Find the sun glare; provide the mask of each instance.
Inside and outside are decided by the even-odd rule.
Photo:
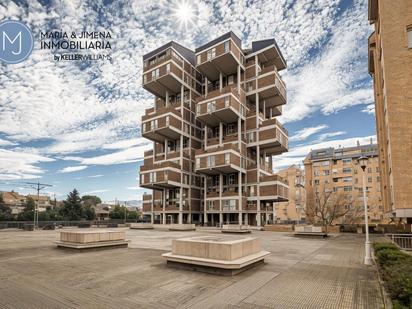
[[[181,26],[187,28],[188,24],[193,24],[195,16],[195,11],[194,9],[189,2],[183,1],[181,1],[176,3],[176,7],[173,11],[173,16],[175,16],[180,25]]]

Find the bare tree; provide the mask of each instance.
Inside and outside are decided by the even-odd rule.
[[[320,222],[324,228],[326,234],[329,226],[338,219],[343,217],[351,211],[351,201],[346,196],[343,192],[336,192],[331,189],[324,186],[316,186],[313,190],[308,196],[309,198],[307,202],[307,216],[311,218],[313,223]]]

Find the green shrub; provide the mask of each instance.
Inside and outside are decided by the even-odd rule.
[[[387,249],[382,249],[377,252],[376,255],[377,259],[380,266],[385,268],[390,267],[396,264],[406,262],[406,260],[411,260],[412,262],[412,256],[399,250],[398,248],[394,249],[390,248],[385,248]]]
[[[398,248],[395,244],[391,243],[387,242],[389,243],[374,243],[373,246],[375,253],[375,254],[379,251],[383,249],[398,249]]]
[[[400,250],[394,245],[383,243],[375,243],[374,246],[375,252],[385,285],[393,301],[393,308],[395,309],[412,308],[412,256]]]

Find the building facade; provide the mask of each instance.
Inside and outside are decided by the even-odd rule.
[[[278,223],[301,223],[305,221],[306,215],[306,197],[305,182],[304,171],[298,165],[293,165],[285,169],[281,170],[277,173],[280,177],[288,180],[289,188],[288,201],[284,202],[275,203],[275,207],[276,213],[275,221]]]
[[[143,88],[155,95],[154,108],[147,110],[142,119],[142,136],[153,141],[153,150],[145,153],[144,164],[140,168],[140,186],[153,190],[152,194],[144,194],[143,199],[143,213],[150,216],[153,223],[202,223],[206,225],[218,225],[229,223],[259,225],[274,218],[273,203],[287,199],[288,185],[282,178],[273,173],[272,157],[288,150],[288,133],[276,119],[281,113],[282,107],[286,102],[286,86],[277,72],[287,67],[286,63],[274,39],[253,42],[251,49],[243,49],[240,39],[231,31],[222,36],[192,51],[174,42],[169,43],[144,56]]]
[[[365,172],[365,182],[368,210],[369,223],[384,223],[383,212],[383,203],[381,195],[381,186],[380,167],[378,155],[378,146],[372,143],[367,145],[359,145],[355,147],[341,148],[329,148],[312,150],[304,160],[305,172],[305,185],[306,191],[307,213],[308,219],[314,219],[313,209],[309,206],[314,204],[314,200],[319,196],[319,192],[330,192],[331,196],[330,200],[336,203],[342,204],[345,209],[352,209],[345,216],[338,219],[335,223],[358,224],[364,222],[362,180],[362,170],[357,161],[359,157],[364,156],[368,158],[368,162]]]
[[[26,200],[26,196],[20,194],[17,192],[12,191],[8,192],[0,192],[1,195],[5,204],[10,207],[12,215],[16,215],[23,211],[25,207]]]
[[[385,216],[396,221],[400,220],[412,224],[412,192],[411,188],[412,176],[412,125],[410,121],[412,115],[412,2],[408,0],[391,1],[387,0],[369,0],[369,23],[374,24],[375,30],[369,38],[369,72],[373,76],[374,84],[375,110],[381,174],[381,187]]]

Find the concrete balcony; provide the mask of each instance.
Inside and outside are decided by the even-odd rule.
[[[150,172],[140,172],[140,187],[151,189],[161,189],[166,188],[181,187],[181,173],[175,169],[169,167],[165,170],[158,170]]]
[[[204,48],[200,51],[196,51],[196,66],[197,70],[207,77],[209,81],[210,80],[218,80],[220,72],[227,76],[227,75],[236,74],[238,65],[241,65],[243,68],[243,56],[239,48],[232,39],[223,39],[222,42],[219,42],[209,48]]]
[[[259,97],[260,105],[264,100],[266,108],[270,108],[286,104],[287,98],[286,86],[285,84],[279,75],[275,66],[270,66],[262,70],[255,79],[246,82],[246,93],[248,97],[251,102],[255,102],[255,94],[258,93]]]
[[[163,64],[153,69],[149,70],[143,74],[143,88],[156,96],[160,97],[164,99],[167,91],[169,95],[181,92],[181,87],[183,80],[183,70],[175,63],[173,59],[171,59]]]
[[[211,127],[217,126],[221,122],[231,123],[236,121],[240,117],[245,120],[246,108],[243,102],[245,102],[245,94],[242,88],[239,93],[236,87],[226,86],[226,87],[209,92],[207,96],[198,98],[197,103],[196,116],[198,120]]]
[[[196,151],[196,172],[205,174],[210,175],[215,175],[221,173],[226,173],[245,172],[245,170],[242,166],[242,162],[238,147],[236,144],[225,144],[221,147],[215,147],[210,149],[204,150],[200,149]]]
[[[180,165],[173,162],[167,161],[166,162],[147,164],[147,165],[145,164],[141,166],[140,165],[140,170],[141,174],[143,172],[154,171],[162,169],[174,168],[179,170],[181,167]]]
[[[271,201],[281,202],[282,201],[288,201],[288,193],[289,187],[287,183],[287,180],[277,175],[271,175],[267,176],[260,176],[260,200]]]
[[[142,116],[142,136],[150,140],[162,143],[167,139],[178,139],[182,133],[181,129],[182,123],[180,112],[176,111],[174,107],[167,107],[154,111],[151,112],[153,113]]]
[[[263,121],[259,127],[259,130],[248,135],[247,143],[248,141],[248,147],[258,146],[264,151],[268,154],[276,155],[288,151],[288,133],[286,129],[274,118]],[[259,141],[257,141],[257,134],[259,134]]]

